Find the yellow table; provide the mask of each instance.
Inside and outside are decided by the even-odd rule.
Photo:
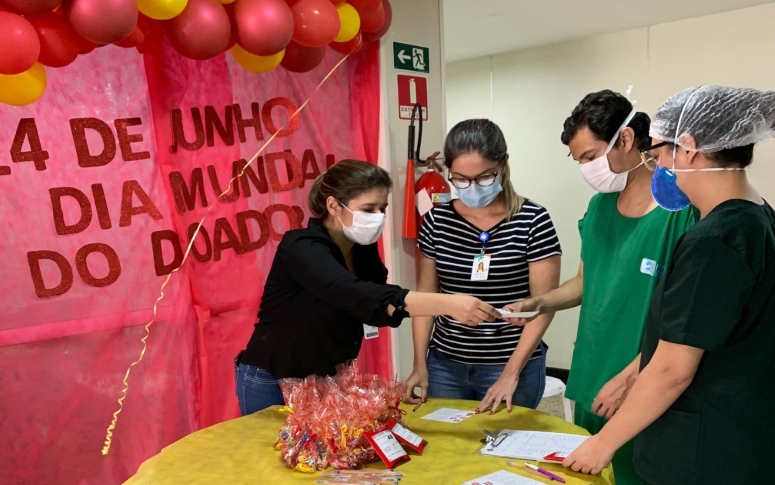
[[[306,474],[285,468],[279,459],[279,452],[272,449],[286,416],[275,407],[251,415],[228,421],[194,433],[163,449],[161,453],[143,463],[136,474],[125,483],[129,485],[174,485],[195,484],[199,485],[236,484],[257,485],[314,484],[320,474]],[[410,405],[402,405],[407,426],[429,442],[421,456],[410,451],[411,461],[399,465],[397,469],[406,475],[400,485],[459,485],[469,480],[500,470],[509,470],[544,483],[554,483],[509,467],[504,458],[488,457],[475,454],[481,445],[482,430],[519,429],[587,434],[585,430],[558,418],[536,411],[515,407],[511,415],[501,411],[491,416],[487,414],[477,415],[457,424],[450,424],[420,419],[431,412],[443,407],[470,410],[476,409],[478,402],[432,399],[414,414]],[[614,485],[613,474],[610,467],[597,477],[568,472],[560,466],[547,464],[541,466],[566,479],[567,485],[593,484]],[[385,469],[381,463],[368,466]]]

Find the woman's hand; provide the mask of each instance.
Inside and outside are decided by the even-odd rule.
[[[427,366],[415,366],[412,372],[406,381],[407,389],[403,400],[408,403],[416,404],[420,402],[427,402],[427,391],[429,382]],[[414,392],[415,387],[420,387],[421,391],[421,395],[418,397]]]
[[[504,310],[514,313],[527,312],[538,312],[537,314],[529,318],[503,318],[503,320],[511,324],[519,326],[523,326],[530,322],[539,316],[543,314],[540,302],[538,298],[531,298],[523,300],[505,306]]]
[[[600,439],[599,435],[595,435],[588,439],[582,444],[564,460],[563,466],[577,472],[596,475],[611,463],[615,450],[608,446]]]
[[[459,294],[447,295],[449,298],[447,314],[462,324],[472,326],[476,326],[483,322],[491,322],[500,317],[500,313],[492,306],[472,296]]]
[[[512,398],[517,387],[518,383],[519,375],[513,376],[506,375],[503,372],[498,379],[488,390],[484,398],[476,410],[477,413],[482,413],[491,407],[490,414],[495,414],[501,403],[505,401],[507,413],[511,413],[512,409]]]

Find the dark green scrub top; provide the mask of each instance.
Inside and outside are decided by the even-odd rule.
[[[747,201],[731,200],[720,205],[688,231],[678,244],[665,278],[655,290],[648,316],[642,351],[642,367],[648,365],[660,340],[705,350],[693,381],[685,391],[663,415],[636,438],[634,456],[636,472],[648,483],[659,485],[775,484],[775,467],[772,457],[775,440],[775,213],[769,205],[760,206]]]

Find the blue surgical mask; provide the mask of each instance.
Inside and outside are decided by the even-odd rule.
[[[676,181],[677,177],[673,170],[658,165],[652,177],[651,188],[653,197],[660,207],[669,211],[680,211],[692,204],[686,195],[677,185]]]
[[[475,183],[464,189],[456,189],[459,199],[466,205],[472,208],[482,208],[487,206],[503,191],[500,181],[500,177],[498,177],[492,185],[483,187]]]
[[[677,185],[677,180],[676,173],[682,172],[687,173],[696,172],[733,171],[744,170],[743,168],[737,167],[718,167],[695,169],[676,169],[676,159],[678,147],[680,146],[680,128],[686,108],[689,104],[689,100],[700,90],[698,89],[691,94],[685,103],[679,116],[675,131],[675,137],[673,141],[672,170],[658,165],[652,178],[651,189],[653,197],[659,206],[669,211],[681,211],[692,204],[688,197]]]

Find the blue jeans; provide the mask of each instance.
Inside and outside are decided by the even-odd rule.
[[[428,397],[472,400],[481,401],[491,386],[498,380],[506,365],[469,365],[454,361],[448,358],[435,349],[431,349],[428,356],[427,365],[429,377]],[[528,361],[520,374],[518,384],[512,399],[513,405],[534,409],[538,406],[542,398],[546,383],[546,345],[542,342],[543,356]]]
[[[255,413],[271,406],[284,404],[284,399],[277,379],[266,371],[257,367],[243,364],[239,364],[235,369],[236,392],[240,407],[240,411],[243,416],[249,414]]]

